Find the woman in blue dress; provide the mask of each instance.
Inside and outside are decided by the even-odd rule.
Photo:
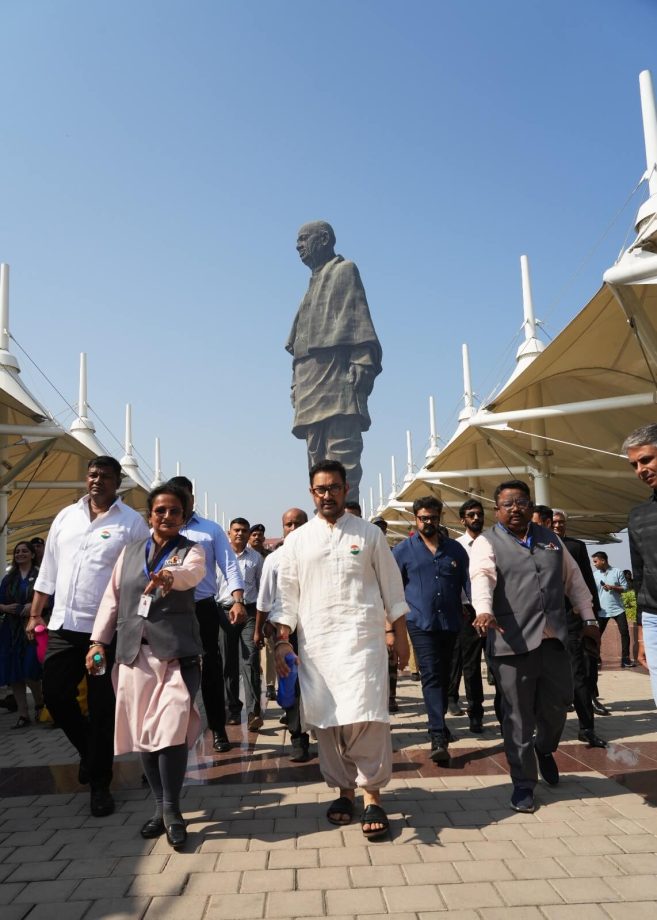
[[[32,599],[34,583],[38,572],[35,549],[27,541],[20,541],[14,548],[11,568],[0,584],[0,685],[10,685],[16,701],[18,718],[13,728],[23,728],[30,724],[27,702],[26,686],[30,687],[35,703],[35,716],[37,720],[43,704],[41,684],[41,668],[37,660],[35,643],[29,642],[25,633],[25,612]]]

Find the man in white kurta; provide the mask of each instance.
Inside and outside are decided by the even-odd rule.
[[[311,492],[318,512],[314,520],[288,536],[282,549],[278,577],[280,607],[271,618],[277,625],[276,661],[280,675],[288,672],[283,658],[290,650],[288,639],[291,630],[297,628],[299,651],[299,678],[305,726],[314,729],[318,740],[320,768],[329,786],[340,788],[341,807],[329,808],[328,816],[332,823],[348,823],[352,818],[355,787],[362,787],[365,806],[363,832],[370,837],[387,829],[387,820],[380,807],[380,789],[388,783],[392,768],[392,751],[388,709],[388,656],[385,640],[386,617],[394,631],[398,666],[405,667],[409,658],[405,626],[406,603],[401,578],[382,531],[373,525],[343,511],[348,490],[344,468],[338,461],[322,461],[311,469]]]

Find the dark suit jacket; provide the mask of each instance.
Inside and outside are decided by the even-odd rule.
[[[585,582],[592,596],[593,610],[597,617],[600,610],[599,595],[593,574],[586,544],[583,541],[567,536],[562,541],[565,545],[577,563],[579,567]],[[568,611],[572,609],[570,602],[566,598]]]

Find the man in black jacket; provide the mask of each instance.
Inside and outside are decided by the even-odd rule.
[[[581,620],[574,612],[567,597],[566,604],[568,624],[568,650],[571,662],[574,690],[574,704],[579,722],[579,730],[578,739],[593,747],[606,747],[608,743],[594,732],[594,714],[607,715],[611,712],[597,699],[597,651],[591,652],[581,639]],[[551,525],[577,563],[591,595],[594,614],[597,618],[599,608],[598,591],[593,575],[585,542],[566,535],[567,517],[566,512],[555,508],[552,514]]]
[[[657,423],[634,430],[626,439],[622,448],[640,480],[653,490],[649,500],[630,511],[628,526],[630,551],[637,602],[637,619],[639,626],[639,649],[637,657],[638,663],[649,669],[653,695],[657,703]]]

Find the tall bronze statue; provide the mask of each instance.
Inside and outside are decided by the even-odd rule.
[[[296,315],[285,349],[293,355],[293,373],[291,398],[295,413],[292,432],[296,437],[306,440],[309,466],[322,459],[337,459],[346,467],[351,499],[358,501],[362,469],[360,461],[363,447],[362,432],[368,430],[371,423],[367,403],[375,378],[381,371],[382,350],[373,326],[362,282],[356,265],[334,252],[336,238],[332,227],[322,220],[301,226],[296,247],[302,262],[312,270],[309,286]]]

